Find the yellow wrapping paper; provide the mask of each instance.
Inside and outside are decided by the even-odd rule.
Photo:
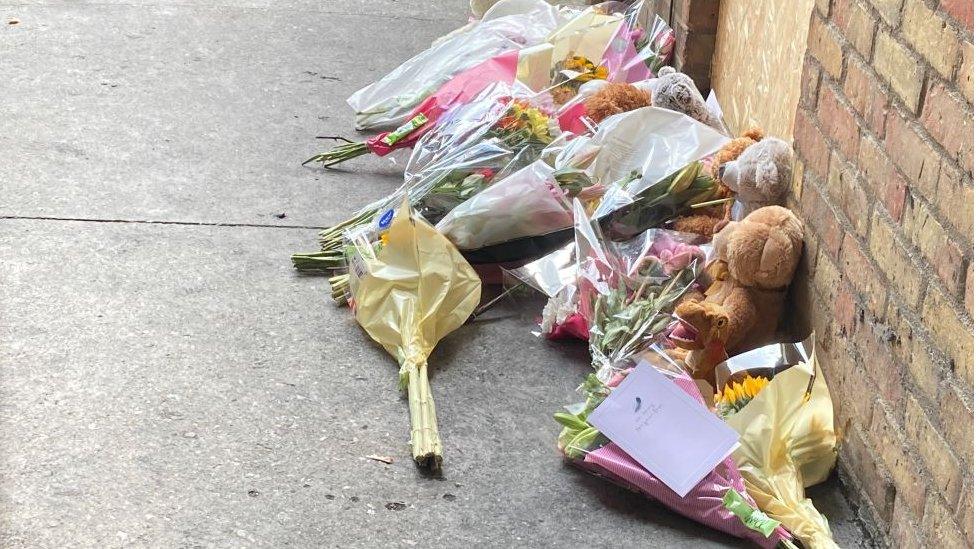
[[[618,30],[620,25],[624,23],[623,16],[619,14],[603,14],[591,7],[557,29],[548,37],[547,42],[553,45],[551,60],[554,64],[563,61],[570,55],[577,55],[582,56],[597,64],[601,61],[604,53],[611,40]]]
[[[481,281],[473,269],[450,242],[423,219],[415,215],[404,200],[389,229],[386,244],[372,258],[370,254],[361,255],[363,272],[350,274],[355,277],[354,290],[355,317],[365,331],[400,362],[400,387],[407,390],[410,411],[412,455],[419,465],[439,469],[442,458],[442,448],[437,426],[435,409],[427,373],[427,358],[438,341],[464,323],[480,301]]]
[[[831,397],[814,353],[809,363],[802,363],[777,374],[765,389],[739,411],[726,418],[727,423],[740,434],[740,447],[732,454],[743,476],[749,494],[766,514],[779,521],[810,549],[836,547],[826,519],[817,511],[811,500],[805,497],[804,488],[820,483],[826,479],[835,465],[837,438],[835,432]],[[809,388],[809,399],[804,397]]]

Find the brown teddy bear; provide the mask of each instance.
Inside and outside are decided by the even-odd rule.
[[[598,123],[612,115],[630,111],[651,105],[651,96],[650,92],[627,83],[607,83],[596,92],[585,100],[586,113],[594,122]]]
[[[752,128],[743,133],[740,137],[733,139],[727,143],[714,155],[711,166],[711,174],[719,188],[714,196],[714,200],[733,197],[734,193],[730,187],[722,182],[722,166],[739,158],[746,149],[762,140],[764,136],[762,130],[758,128]],[[675,220],[673,228],[678,231],[692,233],[710,237],[717,231],[716,225],[724,220],[730,219],[731,211],[731,202],[704,209],[700,213],[680,217]]]
[[[715,236],[713,242],[717,267],[710,270],[714,279],[704,294],[704,299],[690,299],[679,304],[675,311],[678,321],[670,335],[671,341],[678,347],[689,351],[685,357],[686,365],[694,377],[714,384],[714,368],[727,357],[747,351],[773,341],[787,290],[797,267],[802,249],[802,223],[791,211],[780,206],[767,206],[753,212],[740,221],[729,222]]]

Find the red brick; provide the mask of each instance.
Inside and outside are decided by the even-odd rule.
[[[831,158],[826,189],[831,202],[841,209],[857,233],[862,237],[866,237],[868,225],[867,214],[869,206],[869,202],[866,194],[850,166],[838,154],[833,154]]]
[[[851,107],[845,104],[830,85],[821,85],[818,103],[817,112],[821,127],[825,129],[832,141],[836,143],[839,150],[849,161],[856,161],[858,145],[860,135],[859,128]]]
[[[835,0],[831,16],[840,31],[861,55],[868,59],[871,52],[876,24],[876,19],[855,0]]]
[[[920,122],[934,139],[946,149],[959,165],[971,173],[973,169],[973,115],[965,101],[960,97],[953,95],[942,83],[935,83],[927,92]]]
[[[803,192],[803,182],[805,170],[803,162],[798,156],[794,155],[792,165],[792,176],[789,191],[786,198],[785,206],[791,209],[796,209]]]
[[[941,164],[941,158],[933,146],[926,141],[896,109],[890,109],[887,120],[886,127],[885,149],[894,163],[904,174],[908,179],[909,183],[921,190],[924,196],[934,196],[939,179]]]
[[[957,21],[966,29],[972,32],[974,27],[973,24],[974,17],[973,2],[970,0],[940,0],[940,7],[948,13],[953,18]]]
[[[946,500],[954,502],[959,499],[964,479],[964,469],[932,422],[923,408],[914,397],[909,396],[906,403],[905,422],[906,437],[909,444],[918,449],[922,461],[934,481],[933,488],[937,489]]]
[[[904,367],[895,357],[893,353],[892,344],[887,338],[882,325],[878,325],[872,321],[856,332],[853,342],[861,359],[860,361],[868,375],[877,394],[886,404],[888,410],[900,417],[905,406],[905,386],[903,380]]]
[[[906,236],[919,250],[933,268],[938,276],[954,296],[959,294],[964,283],[965,271],[968,262],[964,256],[965,252],[958,241],[950,237],[943,226],[936,220],[928,206],[920,200],[911,197],[903,225]]]
[[[818,60],[826,73],[836,81],[839,81],[842,73],[844,57],[840,44],[842,39],[836,31],[828,27],[815,13],[811,18],[807,46],[808,51]]]
[[[827,178],[829,159],[829,152],[825,138],[813,123],[808,112],[799,109],[796,115],[794,138],[795,146],[806,168],[823,180]]]
[[[952,163],[943,162],[938,185],[938,192],[925,197],[936,206],[936,208],[955,230],[959,232],[967,242],[971,242],[973,234],[973,205],[974,201],[973,188],[964,177],[962,171],[956,168]]]
[[[801,204],[801,209],[805,223],[804,228],[805,232],[820,239],[822,247],[822,252],[831,258],[836,258],[840,250],[843,241],[844,231],[832,210],[828,206],[816,189],[811,188],[804,193]]]
[[[928,547],[951,548],[959,548],[968,546],[966,539],[960,530],[954,519],[953,512],[939,495],[931,494],[927,499],[924,511],[924,518],[922,522],[922,530],[925,538],[929,543]]]
[[[835,321],[837,325],[841,330],[843,335],[848,336],[852,335],[855,328],[857,313],[854,295],[846,285],[842,285],[838,290],[834,299],[833,308]]]
[[[868,128],[879,138],[883,138],[885,121],[889,105],[888,93],[883,89],[879,80],[873,75],[868,66],[861,61],[852,57],[848,61],[848,66],[844,84],[844,92],[856,111],[865,119]]]
[[[912,51],[900,43],[888,32],[879,30],[877,34],[873,64],[880,77],[889,83],[892,89],[905,104],[910,112],[916,112],[922,91],[925,70]]]
[[[967,464],[967,468],[971,468],[973,464],[973,408],[967,401],[962,390],[956,384],[949,384],[943,390],[938,401],[940,422],[946,441],[963,462]],[[969,386],[966,394],[970,394],[973,388]]]
[[[853,475],[868,497],[879,517],[884,522],[890,522],[895,498],[895,489],[890,479],[878,464],[879,458],[867,446],[859,429],[855,427],[847,435],[841,448],[841,459],[852,469]]]
[[[875,317],[881,316],[885,309],[887,295],[885,284],[877,270],[871,263],[865,254],[856,238],[849,234],[844,238],[839,258],[843,275],[857,291],[861,301],[865,303],[868,311]]]
[[[908,185],[907,181],[895,168],[893,163],[889,160],[880,143],[869,137],[861,139],[859,154],[859,164],[865,179],[866,186],[881,202],[892,218],[896,221],[900,221],[904,210]]]

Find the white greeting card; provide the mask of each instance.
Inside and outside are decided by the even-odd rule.
[[[683,497],[714,468],[738,447],[738,434],[710,411],[662,374],[645,362],[641,362],[587,418],[590,423],[679,495]]]

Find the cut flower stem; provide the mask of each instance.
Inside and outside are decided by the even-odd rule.
[[[411,449],[413,457],[418,466],[427,468],[434,472],[440,470],[443,457],[442,446],[437,425],[436,413],[428,376],[426,358],[415,361],[407,360],[403,367],[409,404],[411,429]]]

